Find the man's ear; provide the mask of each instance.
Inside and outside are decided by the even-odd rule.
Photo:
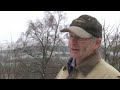
[[[101,45],[101,40],[103,39],[99,38],[96,38],[95,47],[95,48],[99,48]]]

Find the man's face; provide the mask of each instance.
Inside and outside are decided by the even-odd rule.
[[[72,57],[77,60],[81,60],[88,56],[97,48],[98,48],[99,45],[97,45],[96,41],[90,38],[80,38],[74,34],[73,33],[69,33],[69,37],[68,44],[71,57]]]

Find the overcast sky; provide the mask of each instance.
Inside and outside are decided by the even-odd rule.
[[[31,20],[35,21],[37,19],[41,19],[43,16],[43,11],[0,11],[0,43],[5,42],[11,42],[11,39],[14,43],[20,36],[21,32],[25,32],[27,29],[28,25],[28,21]],[[69,23],[74,19],[78,17],[83,14],[87,14],[91,15],[95,17],[99,20],[101,24],[103,24],[104,19],[106,23],[106,25],[111,25],[115,24],[116,25],[120,23],[120,11],[66,11],[67,15],[67,22],[69,22]]]

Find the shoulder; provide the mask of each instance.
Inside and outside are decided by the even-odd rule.
[[[102,59],[100,61],[96,66],[94,71],[98,72],[99,74],[105,78],[116,78],[120,77],[120,72],[111,65],[106,62]]]
[[[100,65],[101,69],[103,66],[103,69],[107,69],[106,70],[114,72],[120,74],[118,70],[116,69],[111,65],[106,62],[102,59],[101,59],[100,63],[101,67]]]
[[[66,77],[67,73],[65,73],[67,70],[67,66],[63,66],[62,68],[57,75],[55,79],[60,79],[64,78],[65,75]]]

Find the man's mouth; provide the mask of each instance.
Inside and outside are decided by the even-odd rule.
[[[79,49],[73,49],[73,48],[70,50],[75,51],[79,51]]]

